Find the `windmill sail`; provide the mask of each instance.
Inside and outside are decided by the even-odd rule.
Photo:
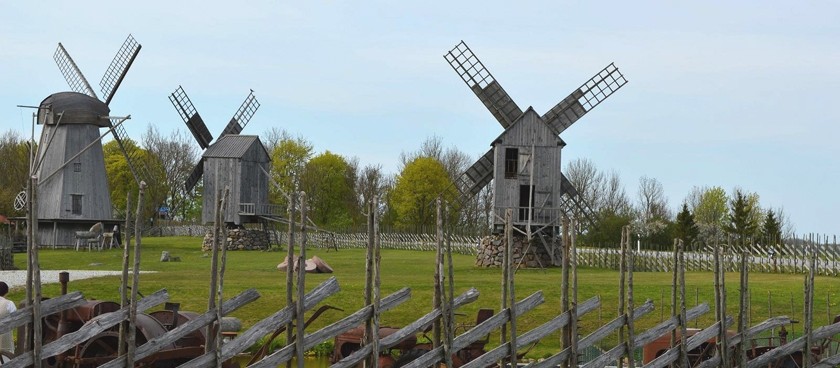
[[[112,135],[126,158],[127,163],[136,183],[139,185],[140,182],[151,178],[150,172],[146,163],[141,157],[142,153],[135,145],[128,145],[124,142],[128,141],[127,134],[125,130],[121,124],[118,125],[118,119],[110,119],[109,123],[112,130]]]
[[[518,106],[473,53],[465,43],[462,41],[443,56],[453,68],[505,129],[509,126],[522,114],[522,110]]]
[[[106,105],[109,104],[124,78],[128,70],[138,54],[142,46],[130,35],[129,35],[112,61],[100,82],[101,91],[104,97]]]
[[[60,42],[54,54],[54,59],[58,66],[62,74],[68,83],[72,91],[85,94],[98,99],[98,98],[88,82],[66,50]]]
[[[615,65],[611,63],[577,89],[541,117],[558,135],[604,100],[628,82]]]
[[[581,215],[587,219],[590,224],[594,224],[595,214],[589,205],[583,198],[568,178],[561,172],[561,189],[562,195],[561,199],[562,207],[567,211]]]
[[[201,178],[203,175],[204,162],[201,158],[196,166],[195,166],[190,175],[187,179],[185,183],[185,188],[188,192],[192,190]]]
[[[260,104],[256,99],[252,89],[248,95],[223,131],[220,137],[229,134],[239,134],[248,123],[260,106]]]
[[[169,97],[170,101],[177,111],[202,149],[206,149],[212,141],[213,137],[206,125],[189,98],[180,85]]]
[[[469,197],[475,195],[483,189],[493,178],[494,169],[493,162],[494,150],[492,148],[486,153],[468,169],[464,172],[458,180],[459,182],[458,188],[462,196]]]

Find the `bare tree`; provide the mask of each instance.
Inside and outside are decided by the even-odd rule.
[[[632,210],[632,206],[621,181],[618,172],[612,170],[602,181],[602,188],[600,191],[602,194],[601,206],[600,211],[607,211],[612,214],[621,215],[631,214]]]
[[[648,236],[656,234],[663,230],[666,225],[665,221],[670,220],[671,216],[668,207],[667,199],[664,194],[664,189],[661,183],[657,179],[644,176],[639,179],[639,188],[637,194],[637,231]]]
[[[154,125],[150,125],[142,138],[145,149],[155,157],[158,161],[162,181],[156,184],[162,189],[162,196],[157,199],[169,208],[170,213],[186,219],[188,210],[197,195],[196,191],[187,191],[184,184],[199,160],[198,152],[190,139],[179,130],[173,131],[169,137],[162,136]]]
[[[579,158],[568,163],[566,167],[565,173],[570,182],[576,189],[585,202],[597,213],[601,211],[604,186],[604,177],[603,173],[599,172],[591,160],[584,158]]]

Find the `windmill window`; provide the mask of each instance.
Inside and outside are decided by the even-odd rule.
[[[81,163],[75,163],[73,164],[74,172],[81,172]]]
[[[515,178],[518,170],[519,158],[519,152],[518,148],[506,148],[505,153],[505,178]]]
[[[82,213],[82,195],[76,194],[71,194],[71,213],[75,215],[81,215]]]

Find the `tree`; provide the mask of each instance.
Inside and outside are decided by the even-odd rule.
[[[723,232],[725,225],[725,221],[729,212],[728,202],[729,200],[725,190],[720,187],[695,187],[687,200],[688,204],[698,228],[698,240],[702,242],[711,243],[717,240],[722,240]],[[691,200],[691,198],[696,198],[696,200]]]
[[[16,132],[12,130],[8,130],[0,136],[0,155],[3,161],[3,172],[0,176],[0,214],[8,216],[22,216],[26,213],[24,209],[18,211],[14,209],[14,200],[17,195],[27,187],[27,179],[29,176],[29,143]]]
[[[192,140],[186,136],[179,130],[175,130],[167,137],[162,136],[154,125],[150,125],[143,137],[143,143],[145,148],[154,159],[150,168],[159,181],[153,182],[146,181],[153,189],[150,204],[168,206],[170,215],[182,219],[189,219],[196,220],[197,213],[195,211],[197,194],[195,190],[187,191],[184,184],[199,161],[199,155]]]
[[[764,244],[768,247],[772,247],[782,242],[783,238],[781,225],[772,209],[771,209],[766,212],[761,231]]]
[[[420,231],[432,228],[436,220],[435,200],[438,196],[442,196],[443,200],[453,202],[457,196],[457,192],[442,163],[431,157],[418,157],[407,163],[396,179],[393,191],[390,195],[390,205],[395,212],[397,226],[405,230]]]
[[[112,205],[116,210],[115,217],[120,218],[125,217],[125,210],[128,196],[135,196],[138,192],[138,185],[128,166],[125,156],[115,140],[111,140],[103,145],[103,153],[106,172]],[[124,139],[123,144],[134,149],[140,149],[132,139]],[[132,206],[137,205],[132,202]],[[143,151],[144,156],[147,153]]]
[[[565,171],[566,175],[570,182],[577,190],[581,199],[590,206],[591,209],[597,213],[601,208],[601,198],[603,198],[603,186],[604,176],[589,159],[577,159],[568,163]]]
[[[354,166],[349,164],[345,157],[327,151],[314,157],[306,163],[299,188],[307,193],[309,213],[308,217],[318,225],[333,229],[344,229],[358,224],[360,217],[360,210],[355,192],[356,174],[354,170]]]
[[[448,220],[450,226],[471,233],[478,233],[488,229],[488,209],[492,210],[492,196],[487,196],[488,191],[492,194],[492,181],[478,194],[467,198],[463,198],[459,201],[449,201],[445,203],[446,209],[449,213]],[[426,139],[418,150],[413,152],[402,152],[399,157],[403,168],[409,163],[420,157],[429,157],[437,160],[442,164],[450,180],[457,185],[465,185],[457,179],[469,168],[475,160],[456,147],[445,148],[440,136],[433,136]],[[466,192],[466,187],[457,188],[462,192]],[[450,216],[457,213],[459,216]]]
[[[687,247],[693,244],[696,239],[698,234],[698,230],[694,220],[693,214],[689,211],[687,203],[683,203],[682,209],[677,216],[675,224],[675,236],[683,241],[686,246]]]
[[[370,201],[375,197],[379,202],[381,208],[384,205],[383,200],[384,190],[386,186],[386,179],[384,176],[381,165],[366,165],[361,171],[358,176],[356,184],[356,190],[358,197],[358,202],[365,208]]]
[[[740,188],[736,188],[734,192],[733,197],[730,201],[730,211],[728,217],[728,222],[726,225],[726,231],[742,244],[744,244],[757,234],[759,227],[759,223],[755,214],[759,210],[756,206],[757,200],[757,196],[744,193]]]
[[[281,131],[278,133],[276,129],[269,132],[268,147],[272,147],[269,152],[272,160],[272,166],[271,175],[273,184],[271,184],[270,196],[271,202],[281,205],[287,205],[288,202],[285,196],[294,191],[299,189],[301,177],[303,174],[305,166],[312,156],[313,152],[313,145],[303,137],[293,137],[285,131]]]
[[[664,194],[664,189],[661,183],[656,179],[645,176],[641,176],[639,183],[639,189],[637,195],[637,206],[636,231],[640,233],[643,237],[651,238],[663,232],[668,226],[670,222],[670,214],[668,208],[667,199]],[[667,242],[667,235],[665,239]]]

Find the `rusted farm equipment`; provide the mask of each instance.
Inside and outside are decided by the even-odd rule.
[[[393,346],[382,351],[378,359],[380,368],[398,368],[410,362],[433,349],[433,345],[429,342],[418,343],[417,335],[412,335],[403,339]],[[334,348],[331,358],[331,363],[336,363],[360,349],[364,338],[365,326],[359,326],[335,337],[334,342]],[[475,341],[452,355],[453,367],[460,367],[486,352],[484,348],[489,341],[489,335],[484,338]],[[491,309],[480,309],[477,314],[475,324],[460,324],[455,327],[455,333],[464,332],[492,317],[495,312]],[[383,339],[398,332],[400,328],[388,327],[379,327],[379,338]],[[431,326],[422,332],[423,341],[432,341],[426,334]]]
[[[790,342],[788,338],[789,332],[783,324],[776,336],[750,338],[745,352],[747,360],[753,360]],[[688,367],[699,367],[714,357],[718,348],[718,341],[716,337],[712,337],[701,343],[687,352]],[[671,333],[666,333],[650,343],[644,345],[642,352],[642,364],[649,364],[667,352],[671,347]],[[826,338],[821,340],[809,350],[810,364],[814,364],[826,357],[833,356],[838,353],[838,341],[833,338]],[[771,359],[766,365],[762,364],[761,367],[774,368],[796,368],[804,366],[804,350],[796,350],[789,353]],[[736,352],[741,350],[740,344],[730,344],[731,356],[734,364]],[[689,327],[686,331],[686,337],[691,337],[699,334],[703,330]],[[740,341],[735,331],[727,330],[727,339]],[[840,322],[840,315],[834,318],[834,323]],[[789,324],[798,322],[784,318]],[[676,337],[679,342],[680,334],[678,330]]]
[[[119,325],[103,331],[56,356],[47,358],[42,366],[53,367],[69,367],[78,368],[99,366],[118,357],[119,345]],[[95,323],[100,316],[120,310],[120,304],[110,301],[88,300],[81,305],[59,313],[48,315],[43,318],[42,333],[44,344],[57,340],[61,337],[79,330],[86,324]],[[136,345],[140,346],[152,339],[160,337],[169,331],[197,317],[197,313],[186,311],[179,311],[179,303],[166,303],[166,309],[149,313],[136,313]],[[137,366],[175,367],[203,354],[205,350],[206,329],[198,329],[172,343],[166,345],[158,352],[144,359],[137,361]],[[18,339],[16,351],[24,351],[24,339]],[[18,336],[24,336],[25,327],[18,327]]]

